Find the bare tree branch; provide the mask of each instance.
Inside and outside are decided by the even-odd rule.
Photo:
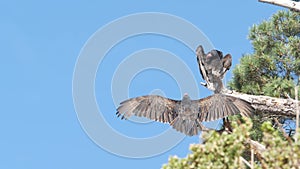
[[[296,104],[297,102],[299,107],[300,103],[300,102],[292,99],[287,99],[271,97],[267,96],[257,95],[252,95],[241,93],[240,93],[233,91],[228,91],[228,92],[224,94],[240,98],[249,102],[250,102],[253,107],[257,112],[264,113],[271,115],[278,115],[288,117],[296,117]]]
[[[280,6],[294,10],[300,12],[300,2],[296,2],[291,0],[259,0],[259,2],[268,3],[275,5]]]

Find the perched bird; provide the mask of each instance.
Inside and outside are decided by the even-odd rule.
[[[225,90],[222,80],[223,78],[223,66],[222,62],[223,56],[222,52],[221,52],[217,50],[211,50],[211,51],[206,54],[207,55],[202,56],[202,60],[200,60],[204,63],[202,64],[203,68],[199,68],[202,75],[203,76],[207,77],[207,79],[206,79],[203,77],[207,82],[213,85],[213,89],[214,93],[222,93],[223,90]]]
[[[206,75],[210,76],[207,78],[211,79],[213,75],[222,79],[223,77],[222,75],[227,71],[229,70],[232,64],[232,56],[229,54],[227,54],[224,58],[222,52],[218,50],[211,50],[209,53],[205,54],[204,53],[202,46],[199,46],[197,49],[197,59],[199,66],[203,66],[206,74]],[[203,69],[202,71],[200,68],[200,73],[203,79],[204,79]]]
[[[202,84],[203,85],[207,87],[208,82],[210,84],[209,89],[215,92],[216,93],[222,93],[225,89],[222,81],[225,74],[230,68],[232,63],[232,58],[230,54],[227,54],[224,58],[222,52],[218,50],[212,50],[206,54],[205,54],[202,46],[201,45],[197,48],[196,52],[197,56],[197,60],[201,76],[207,83],[206,83]]]
[[[211,80],[213,75],[214,76],[218,77],[220,76],[223,69],[223,65],[221,59],[222,61],[223,56],[222,52],[217,50],[212,50],[206,54],[205,54],[203,49],[202,46],[199,46],[196,51],[197,55],[197,60],[199,67],[200,73],[203,79],[205,79],[205,76],[208,76],[208,79]],[[205,68],[203,69],[200,68]]]
[[[196,100],[191,100],[187,94],[184,94],[182,100],[175,100],[156,95],[150,95],[133,98],[123,101],[117,109],[117,114],[119,118],[120,115],[122,119],[126,119],[133,115],[137,116],[144,117],[154,120],[165,123],[169,123],[172,127],[178,131],[190,136],[197,135],[199,131],[209,130],[200,123],[206,121],[211,121],[226,117],[231,115],[240,114],[248,117],[252,115],[253,109],[249,102],[234,97],[221,94],[215,94],[202,99]]]

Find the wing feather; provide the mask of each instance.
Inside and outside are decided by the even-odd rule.
[[[165,98],[157,95],[150,95],[146,96],[143,96],[129,99],[124,101],[120,103],[120,105],[117,109],[117,113],[118,117],[122,115],[121,119],[126,118],[126,119],[133,115],[144,117],[154,120],[162,122],[167,122],[169,123],[174,120],[177,116],[178,115],[175,109],[176,105],[176,104],[181,101]]]
[[[243,116],[250,117],[252,114],[254,110],[250,103],[244,100],[230,96],[225,95],[221,94],[214,94],[214,95],[206,97],[206,98],[198,100],[194,100],[194,102],[198,103],[199,109],[199,114],[198,116],[200,121],[211,121],[226,117],[231,115],[240,114]]]

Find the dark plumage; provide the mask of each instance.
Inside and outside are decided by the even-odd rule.
[[[204,73],[207,73],[206,69],[205,71],[204,69],[203,71],[199,68],[204,67],[205,69],[205,65],[204,65],[206,60],[206,56],[203,49],[201,45],[196,49],[196,51],[197,61],[200,73],[203,79],[204,79]],[[204,71],[206,72],[202,72]]]
[[[221,61],[223,57],[223,56],[222,52],[221,52],[217,50],[211,50],[211,52],[209,52],[206,56],[205,66],[207,70],[207,71],[211,71],[212,75],[213,76],[220,77],[222,73],[223,67],[222,61]]]
[[[221,51],[217,50],[216,51],[218,54],[220,59],[224,58],[223,57],[223,53]]]
[[[197,100],[191,100],[189,96],[185,94],[182,100],[176,100],[165,98],[161,96],[153,95],[144,96],[133,98],[123,101],[117,109],[117,115],[123,119],[128,118],[133,115],[147,118],[161,122],[168,123],[175,129],[185,134],[190,136],[197,135],[199,131],[206,130],[206,128],[200,122],[207,121],[211,121],[215,120],[232,115],[237,114],[241,114],[245,116],[249,117],[253,111],[253,109],[249,103],[243,100],[234,97],[228,96],[221,94],[215,94],[211,96],[201,99]]]
[[[223,57],[223,55],[221,51],[216,50],[212,50],[208,53],[206,54],[205,55],[202,47],[198,47],[196,53],[197,51],[197,60],[199,67],[200,68],[201,66],[205,68],[205,70],[202,70],[200,69],[200,73],[203,79],[204,79],[204,72],[202,71],[205,71],[205,73],[208,77],[208,79],[211,83],[212,82],[213,76],[218,77],[220,77],[222,73],[223,67],[222,61]]]
[[[222,71],[228,71],[230,68],[232,64],[232,56],[229,54],[227,54],[223,59],[222,57],[222,62],[224,70]]]

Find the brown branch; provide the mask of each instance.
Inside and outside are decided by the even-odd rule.
[[[291,0],[259,0],[259,2],[267,3],[283,7],[288,8],[292,10],[300,12],[300,2],[296,2]]]

